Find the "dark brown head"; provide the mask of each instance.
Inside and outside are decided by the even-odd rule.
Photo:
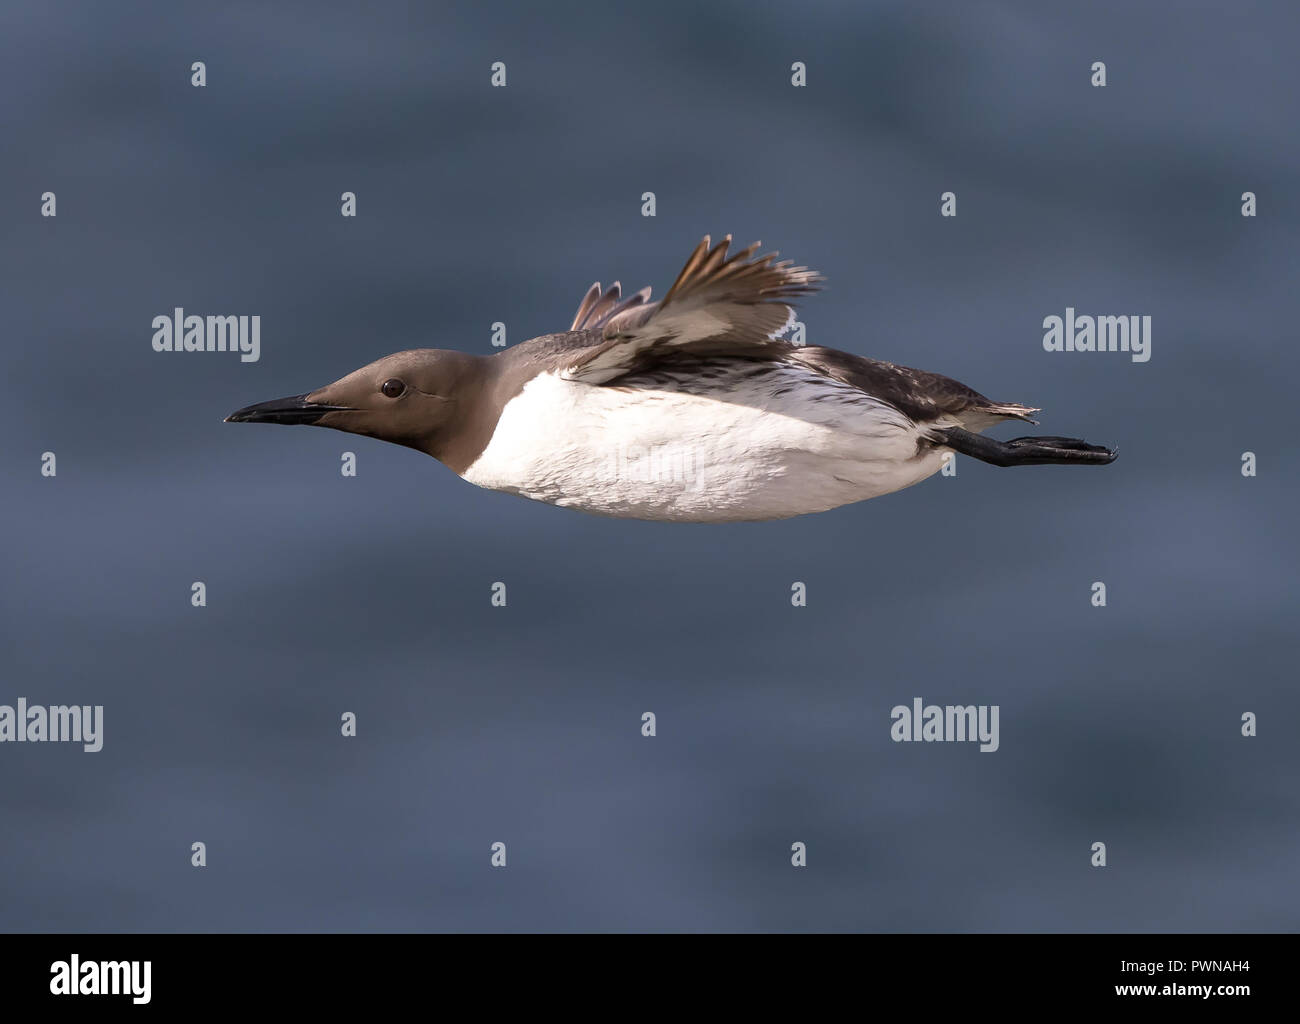
[[[308,393],[249,406],[230,414],[225,421],[316,425],[372,437],[420,450],[451,464],[470,421],[479,418],[473,413],[488,379],[488,359],[450,350],[420,349],[395,353],[361,368],[335,382]]]

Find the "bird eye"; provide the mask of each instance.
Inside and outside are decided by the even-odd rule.
[[[394,399],[399,397],[405,392],[405,386],[404,382],[397,378],[393,378],[386,381],[381,388],[382,393],[387,397]]]

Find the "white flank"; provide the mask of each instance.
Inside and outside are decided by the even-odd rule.
[[[737,362],[703,378],[651,373],[631,386],[610,387],[568,381],[553,373],[540,374],[506,405],[489,445],[462,476],[477,485],[561,506],[612,516],[671,521],[729,521],[779,519],[824,510],[899,490],[930,476],[941,467],[943,449],[918,448],[919,428],[901,412],[853,388],[796,365],[768,364],[773,371],[756,377],[753,362]]]

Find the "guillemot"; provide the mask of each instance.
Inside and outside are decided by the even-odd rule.
[[[985,428],[1009,418],[1032,422],[1036,407],[993,401],[950,378],[824,347],[795,345],[781,338],[795,321],[791,302],[818,289],[822,275],[770,253],[758,256],[759,242],[729,256],[730,234],[715,246],[705,235],[662,300],[650,302],[650,287],[624,298],[618,281],[605,291],[595,282],[583,299],[568,331],[537,337],[488,357],[440,349],[409,350],[386,356],[316,391],[241,408],[225,421],[317,425],[385,440],[430,454],[472,484],[606,516],[666,521],[726,522],[781,519],[821,511],[900,490],[936,473],[952,451],[998,466],[1111,463],[1115,450],[1064,437],[1023,437],[1004,442],[980,436]]]

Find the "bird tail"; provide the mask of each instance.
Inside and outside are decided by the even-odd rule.
[[[988,407],[982,411],[995,416],[1008,419],[1015,418],[1035,425],[1039,422],[1032,418],[1032,414],[1040,412],[1041,409],[1016,403],[989,403]]]

